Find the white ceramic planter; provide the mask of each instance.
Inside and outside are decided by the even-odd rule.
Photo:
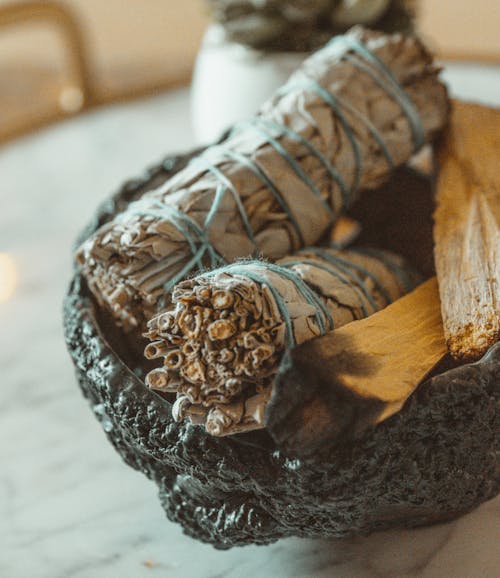
[[[198,144],[205,144],[215,141],[225,130],[236,122],[251,117],[266,99],[287,80],[290,75],[302,62],[307,57],[306,53],[283,52],[270,54],[254,50],[238,44],[226,41],[224,31],[221,26],[213,25],[206,32],[196,63],[191,92],[191,113],[194,132]]]

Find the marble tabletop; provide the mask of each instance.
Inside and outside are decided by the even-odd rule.
[[[494,578],[500,575],[496,555],[499,499],[492,501],[453,523],[411,531],[384,532],[365,538],[336,541],[284,540],[267,547],[247,547],[221,552],[184,536],[180,527],[169,522],[160,507],[153,484],[141,474],[124,465],[109,443],[77,388],[63,340],[61,324],[61,301],[71,272],[71,242],[98,205],[125,177],[135,175],[167,153],[192,147],[187,91],[178,91],[130,104],[101,109],[0,148],[0,504],[0,578],[139,578],[153,576],[193,578],[244,578],[257,574],[263,577],[365,578]],[[447,73],[456,93],[471,97],[478,94],[487,102],[500,102],[500,88],[475,69],[455,67]]]

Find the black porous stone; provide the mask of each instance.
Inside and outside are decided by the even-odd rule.
[[[248,544],[265,544],[287,536],[316,537],[337,537],[361,535],[381,529],[411,527],[445,521],[465,513],[499,493],[500,481],[496,465],[498,446],[498,388],[500,381],[500,344],[496,344],[479,363],[449,369],[444,366],[413,395],[399,413],[356,440],[305,461],[294,460],[279,452],[265,431],[219,439],[210,436],[200,427],[172,421],[169,402],[148,390],[143,381],[145,366],[136,350],[94,302],[80,274],[76,271],[64,303],[64,322],[67,345],[75,366],[78,383],[111,442],[127,464],[142,472],[158,485],[160,501],[170,520],[180,523],[188,535],[222,548]],[[187,156],[167,160],[143,178],[128,184],[100,209],[84,237],[142,192],[157,185],[185,164]],[[406,174],[414,189],[430,197],[430,186],[419,177]],[[423,223],[430,215],[415,216]]]

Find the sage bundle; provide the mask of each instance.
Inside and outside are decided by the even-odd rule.
[[[196,272],[225,265],[243,257],[278,259],[303,247],[316,244],[362,189],[374,188],[387,179],[393,168],[405,162],[446,123],[448,102],[445,86],[438,80],[438,70],[422,43],[413,36],[391,35],[355,28],[345,35],[336,37],[325,47],[312,56],[262,108],[256,117],[236,127],[222,143],[209,148],[158,189],[148,193],[98,230],[78,251],[77,258],[90,287],[100,303],[108,307],[124,328],[142,327],[145,321],[168,304],[169,294],[178,282]]]
[[[263,261],[242,261],[199,275],[176,286],[172,294],[172,308],[154,317],[148,324],[147,336],[151,341],[144,352],[148,359],[163,359],[162,366],[151,371],[145,379],[149,387],[157,391],[177,393],[172,415],[178,422],[188,416],[193,423],[202,424],[210,434],[220,436],[261,428],[264,424],[264,410],[272,388],[272,383],[285,349],[301,343],[353,321],[369,316],[414,288],[418,279],[401,258],[388,252],[366,249],[339,250],[332,248],[308,248],[291,257],[287,257],[274,264]]]

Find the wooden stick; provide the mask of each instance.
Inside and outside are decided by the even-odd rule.
[[[294,349],[286,356],[273,388],[273,392],[266,414],[266,427],[281,448],[290,453],[304,457],[338,443],[340,439],[355,437],[397,412],[415,389],[447,352],[443,331],[437,280],[433,278],[383,310],[365,319],[353,322],[321,337],[305,343]]]
[[[492,344],[500,339],[500,175],[499,164],[500,142],[500,110],[454,101],[450,129],[440,148],[439,155],[440,167],[437,190],[434,236],[435,242],[435,260],[441,300],[446,341],[452,355],[457,359],[466,361],[479,359]]]

